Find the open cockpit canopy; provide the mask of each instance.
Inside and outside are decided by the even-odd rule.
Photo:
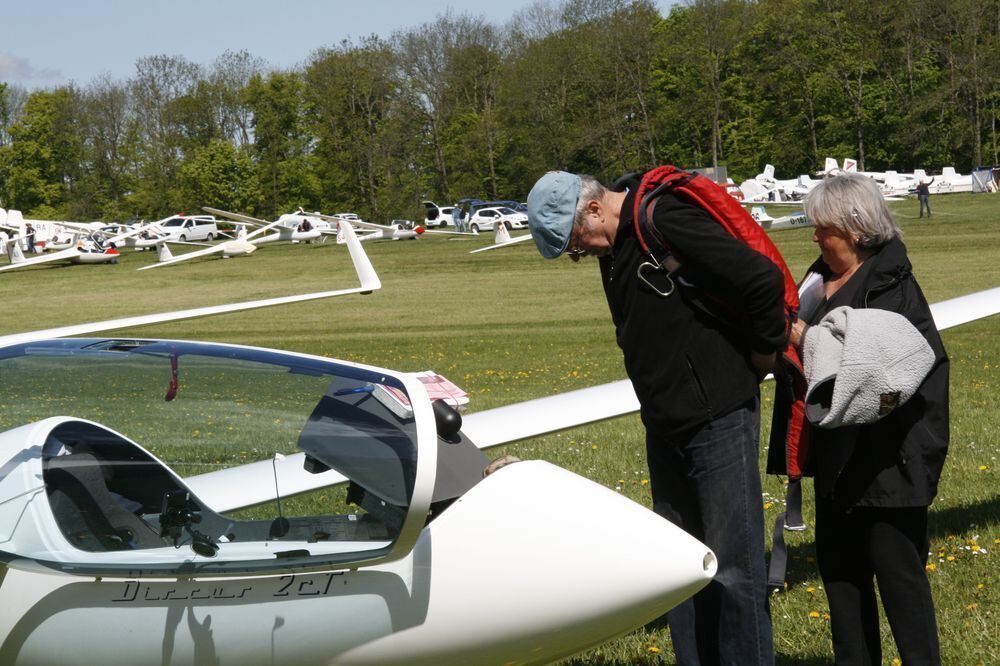
[[[79,573],[143,575],[241,574],[343,567],[399,557],[410,550],[425,520],[434,483],[436,434],[429,402],[413,377],[378,369],[292,353],[244,347],[190,342],[111,339],[58,339],[0,348],[0,555],[5,561],[28,560]],[[324,473],[343,484],[333,486],[313,481]],[[291,497],[301,482],[317,490]]]

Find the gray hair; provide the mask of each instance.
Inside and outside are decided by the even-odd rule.
[[[823,180],[807,194],[804,204],[805,215],[816,227],[834,227],[858,238],[856,245],[860,248],[874,248],[882,246],[894,238],[901,237],[901,232],[891,213],[879,188],[873,179],[860,174],[849,173],[828,177]]]
[[[579,177],[581,181],[581,189],[577,203],[573,221],[573,227],[582,227],[586,204],[591,201],[602,201],[608,191],[603,185],[592,176],[580,174]]]

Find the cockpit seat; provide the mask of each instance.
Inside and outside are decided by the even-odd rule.
[[[96,457],[88,452],[51,457],[46,464],[45,477],[49,502],[57,523],[65,536],[78,549],[93,552],[162,547],[166,543],[152,527],[122,505],[121,499],[108,489],[101,466]]]

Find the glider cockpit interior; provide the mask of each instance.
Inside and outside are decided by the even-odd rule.
[[[403,375],[317,357],[228,345],[155,340],[58,339],[12,346],[0,351],[0,392],[6,403],[0,422],[0,519],[5,560],[30,558],[47,567],[104,576],[140,571],[146,575],[231,574],[253,571],[350,567],[408,552],[419,531],[433,516],[480,479],[485,457],[458,432],[439,437],[441,419],[423,395],[411,401]],[[434,488],[439,465],[446,492]]]

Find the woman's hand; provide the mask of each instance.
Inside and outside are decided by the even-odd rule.
[[[802,343],[802,339],[806,330],[808,327],[802,319],[797,319],[792,326],[790,334],[790,341],[795,347],[800,348]]]

